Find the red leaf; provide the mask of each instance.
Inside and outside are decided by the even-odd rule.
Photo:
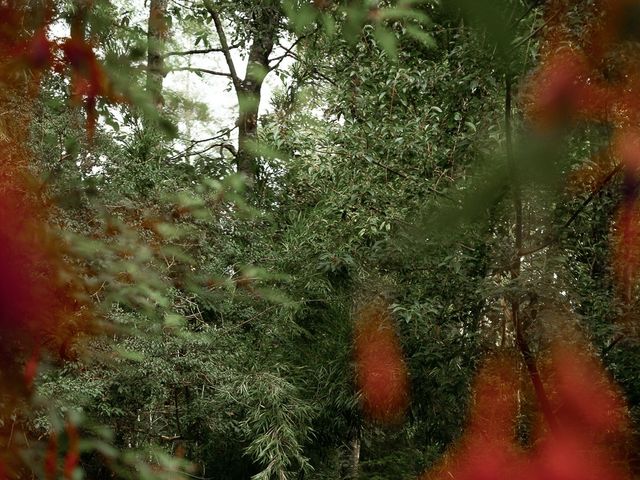
[[[79,435],[77,429],[74,424],[68,423],[66,429],[68,440],[68,449],[65,457],[63,475],[65,479],[72,480],[73,473],[78,464],[80,459],[79,448]]]
[[[382,422],[392,422],[400,419],[408,406],[408,396],[409,384],[407,368],[403,359],[402,351],[392,322],[386,307],[381,304],[375,303],[359,311],[356,328],[355,341],[356,378],[358,387],[361,393],[361,403],[365,414],[371,419]]]

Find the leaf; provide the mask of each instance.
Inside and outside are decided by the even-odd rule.
[[[414,25],[408,25],[405,27],[408,34],[416,40],[421,43],[428,48],[436,48],[437,45],[433,37],[428,33],[424,31],[419,27]]]
[[[132,361],[137,362],[142,362],[145,358],[143,353],[141,352],[128,349],[126,347],[119,345],[114,346],[114,351],[123,359]]]
[[[398,56],[397,53],[397,40],[395,34],[391,31],[380,25],[378,25],[374,31],[374,36],[376,40],[383,48],[392,60],[397,61]]]
[[[430,17],[424,13],[419,11],[415,9],[407,8],[388,8],[380,11],[380,19],[409,19],[414,20],[419,23],[427,25],[432,23]]]

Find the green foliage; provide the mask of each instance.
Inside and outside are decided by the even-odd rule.
[[[343,479],[359,470],[361,479],[414,478],[431,465],[463,432],[472,380],[485,354],[514,347],[514,331],[508,326],[505,304],[516,297],[528,316],[526,333],[536,354],[545,351],[547,332],[557,327],[543,313],[562,309],[572,312],[626,392],[636,427],[640,421],[637,349],[629,333],[611,322],[623,307],[616,298],[608,258],[611,219],[619,200],[615,186],[606,189],[569,225],[564,224],[585,199],[562,191],[563,180],[581,166],[587,145],[602,145],[607,133],[581,126],[563,149],[526,138],[515,146],[527,219],[526,245],[553,238],[547,247],[526,256],[520,277],[509,275],[514,256],[513,183],[505,156],[504,72],[520,80],[535,55],[535,42],[526,37],[539,23],[538,9],[526,10],[520,2],[395,2],[246,1],[211,2],[227,20],[230,40],[245,53],[260,28],[299,38],[286,86],[274,94],[271,112],[260,118],[258,136],[250,151],[259,161],[261,187],[252,191],[233,170],[234,126],[216,128],[217,151],[190,138],[181,119],[187,112],[205,123],[212,117],[201,104],[169,90],[160,116],[143,87],[146,33],[130,5],[99,3],[90,22],[112,82],[129,102],[99,106],[101,120],[91,143],[81,125],[82,113],[68,104],[68,85],[54,74],[44,79],[31,136],[35,172],[45,181],[58,224],[91,289],[92,305],[102,322],[103,335],[87,340],[84,354],[61,366],[46,364],[37,379],[42,408],[30,421],[39,435],[58,430],[71,415],[87,437],[81,463],[86,478],[108,478],[106,464],[120,478],[157,478],[159,467],[204,478],[237,479]],[[391,427],[370,424],[360,411],[352,358],[353,308],[377,294],[387,299],[396,322],[411,379],[411,407],[403,424]],[[218,46],[209,10],[198,1],[192,5],[171,4],[172,30],[197,49]],[[513,129],[519,134],[527,128],[516,104]]]

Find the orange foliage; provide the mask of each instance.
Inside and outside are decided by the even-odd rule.
[[[375,302],[360,310],[357,315],[355,334],[355,347],[356,381],[361,394],[361,404],[364,412],[368,418],[381,422],[393,422],[401,419],[408,405],[409,397],[409,384],[408,373],[393,322],[385,305],[379,302]]]
[[[529,115],[540,126],[544,128],[550,128],[575,119],[604,120],[613,101],[614,96],[612,91],[596,84],[592,78],[588,62],[582,53],[569,47],[564,47],[549,54],[543,61],[544,68],[540,69],[532,79],[528,111]]]

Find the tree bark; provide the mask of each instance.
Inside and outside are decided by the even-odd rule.
[[[348,475],[348,478],[353,480],[357,479],[359,474],[360,452],[361,448],[361,444],[359,436],[355,436],[351,442],[351,451]]]
[[[82,144],[86,142],[85,126],[86,122],[85,110],[88,107],[82,103],[85,99],[74,100],[75,96],[73,83],[72,82],[69,101],[71,129],[70,140],[72,140],[65,148],[65,156],[72,164],[76,163],[82,148]],[[84,45],[87,41],[87,24],[89,12],[93,0],[73,0],[72,6],[73,12],[69,20],[70,34],[70,38],[75,45]],[[84,161],[80,166],[81,173],[86,167]]]
[[[241,82],[237,94],[239,109],[239,114],[237,122],[238,128],[238,150],[236,158],[237,171],[245,175],[250,185],[255,184],[258,171],[258,165],[253,146],[257,140],[258,128],[258,116],[261,99],[261,91],[264,79],[269,71],[269,57],[274,47],[277,26],[277,18],[275,21],[265,16],[264,22],[260,25],[261,29],[257,32],[250,47],[245,77]]]
[[[269,58],[276,43],[280,20],[280,13],[274,9],[264,8],[254,19],[251,26],[253,34],[248,57],[245,78],[241,79],[238,74],[231,56],[231,52],[218,11],[210,0],[204,0],[204,4],[212,18],[221,44],[220,50],[224,55],[239,104],[239,115],[236,123],[239,131],[238,142],[238,150],[236,156],[236,165],[238,173],[244,174],[250,188],[255,187],[259,166],[253,147],[258,133],[258,116],[261,99],[261,90],[266,76],[271,69],[269,65]]]
[[[91,0],[74,0],[73,5],[73,14],[70,20],[70,35],[72,40],[84,43],[86,39],[86,26]]]
[[[161,109],[164,103],[163,94],[163,81],[165,73],[164,48],[168,35],[168,25],[167,16],[168,0],[150,0],[149,5],[149,10],[147,39],[148,45],[146,89],[152,98],[152,102],[157,109]]]

